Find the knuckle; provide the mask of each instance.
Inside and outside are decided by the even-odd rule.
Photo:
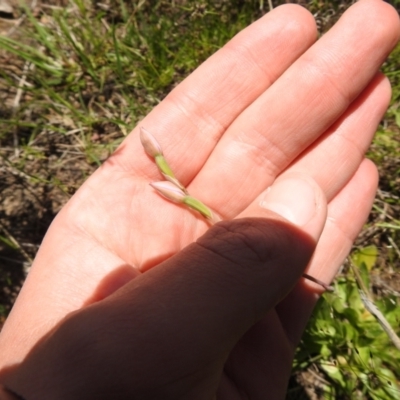
[[[245,218],[236,220],[220,222],[213,227],[202,237],[197,242],[197,244],[230,262],[236,264],[263,264],[268,260],[275,257],[277,231],[273,232],[273,227],[267,220],[252,218]]]

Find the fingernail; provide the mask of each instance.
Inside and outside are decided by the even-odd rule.
[[[316,184],[305,179],[299,178],[285,178],[280,181],[276,181],[266,192],[260,203],[260,206],[278,214],[297,226],[302,227],[312,220],[316,213],[317,209],[320,205],[320,192]]]

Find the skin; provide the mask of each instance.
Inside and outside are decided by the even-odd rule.
[[[0,338],[0,382],[25,399],[227,399],[284,399],[294,351],[322,288],[301,278],[303,270],[327,283],[333,279],[367,217],[373,201],[378,179],[376,167],[363,157],[390,99],[390,84],[377,70],[399,40],[399,18],[394,8],[378,0],[362,0],[351,7],[331,31],[317,41],[315,22],[307,10],[295,5],[280,6],[236,36],[177,87],[140,123],[156,136],[173,171],[192,194],[214,209],[226,220],[210,228],[200,216],[159,197],[147,183],[161,179],[159,172],[140,144],[138,127],[134,129],[114,155],[85,182],[52,223]],[[10,396],[0,392],[0,400]]]

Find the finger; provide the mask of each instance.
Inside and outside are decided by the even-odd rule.
[[[328,205],[328,215],[325,227],[307,271],[311,275],[325,282],[330,283],[348,255],[355,240],[367,218],[373,203],[378,181],[378,174],[375,166],[370,160],[364,160],[351,180],[335,197]],[[297,344],[307,323],[309,317],[319,296],[311,293],[320,292],[321,288],[307,281],[303,280],[278,307],[279,314],[286,331],[291,339],[292,343]]]
[[[391,96],[391,88],[388,79],[379,73],[371,83],[340,119],[310,148],[296,160],[284,173],[308,173],[319,185],[323,190],[329,203],[354,175],[362,162],[380,122],[389,104]]]
[[[318,240],[321,231],[318,231],[321,222],[320,218],[325,218],[326,199],[321,189],[308,174],[293,173],[286,175],[275,181],[273,185],[266,190],[260,195],[241,213],[237,217],[238,219],[242,218],[257,217],[267,217],[272,212],[278,215],[298,227],[307,232],[314,232],[313,239]]]
[[[9,391],[4,387],[1,384],[0,387],[0,400],[20,400],[22,399],[18,397],[14,394]]]
[[[225,366],[226,373],[229,379],[223,379],[221,385],[221,391],[230,392],[233,380],[236,386],[241,388],[252,398],[256,398],[257,394],[268,392],[271,398],[284,398],[284,393],[278,389],[284,387],[290,374],[293,354],[304,330],[316,301],[318,297],[316,291],[320,292],[320,287],[310,287],[309,281],[301,280],[283,301],[271,312],[244,335],[231,354]],[[370,161],[364,161],[350,183],[329,203],[327,222],[314,254],[308,271],[312,276],[316,276],[325,281],[330,281],[345,258],[367,215],[371,206],[376,187],[377,179],[376,169]],[[266,377],[271,377],[275,384],[266,388],[268,382]],[[284,338],[280,343],[276,338]],[[245,374],[240,366],[245,366]]]
[[[314,19],[310,13],[303,8],[295,5],[286,5],[277,8],[242,31],[198,68],[165,98],[140,124],[156,135],[173,170],[177,173],[179,180],[185,184],[189,182],[202,166],[225,130],[239,114],[273,83],[316,39],[317,32]],[[139,139],[139,126],[127,138],[120,149],[114,155],[110,164],[133,174],[154,178],[160,176],[152,162],[144,155]]]
[[[347,182],[352,179],[363,161],[365,153],[390,100],[390,85],[386,78],[379,74],[337,123],[329,130],[306,152],[299,157],[278,179],[294,176],[308,176],[318,183],[329,202],[337,193],[346,186]],[[248,217],[262,200],[263,194],[255,199],[238,217]],[[299,207],[302,203],[302,197],[294,186],[291,193],[293,200]],[[375,173],[369,178],[374,181]]]
[[[375,165],[370,160],[365,159],[362,163],[350,182],[339,193],[329,204],[327,221],[322,235],[308,272],[319,278],[323,279],[329,282],[333,279],[344,260],[347,256],[357,236],[361,230],[368,216],[372,206],[376,192],[378,181],[378,173]],[[335,249],[331,246],[335,244]]]
[[[296,216],[297,210],[292,208],[290,216],[301,225],[296,226],[265,208],[259,207],[258,217],[222,222],[209,229],[206,234],[177,254],[129,283],[106,299],[70,316],[48,340],[37,346],[16,370],[3,371],[2,381],[18,393],[24,395],[36,393],[36,399],[42,387],[46,387],[47,398],[59,398],[64,389],[73,398],[100,398],[93,394],[104,393],[117,396],[122,388],[134,388],[136,398],[180,398],[185,394],[186,398],[195,398],[189,391],[208,394],[201,398],[211,398],[219,381],[211,377],[220,375],[225,359],[239,338],[292,288],[309,261],[325,221],[325,204],[320,188],[306,178],[303,183],[309,192],[309,209],[307,222],[303,216]],[[280,205],[280,211],[286,212],[282,205],[288,202],[287,187],[293,185],[293,180],[272,188],[265,200]],[[75,378],[66,379],[64,371],[74,371]],[[160,388],[170,395],[156,395]],[[85,372],[85,378],[79,379],[81,370]],[[97,382],[93,389],[87,382]],[[112,374],[118,370],[118,379]],[[53,367],[61,362],[62,368]]]
[[[305,53],[267,90],[247,109],[237,118],[224,135],[202,170],[190,186],[189,190],[229,220],[239,212],[263,190],[303,151],[315,141],[350,105],[374,77],[383,61],[397,42],[399,34],[399,17],[393,8],[384,2],[375,0],[362,0],[351,7],[331,30]]]
[[[224,367],[224,374],[221,379],[221,383],[217,394],[217,398],[235,399],[234,395],[239,389],[242,393],[246,393],[248,399],[264,399],[267,392],[268,399],[275,400],[286,398],[288,383],[291,373],[295,348],[288,339],[275,310],[271,310],[265,317],[246,332],[229,355]]]

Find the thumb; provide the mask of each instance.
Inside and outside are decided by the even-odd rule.
[[[208,230],[203,236],[177,254],[132,281],[107,299],[101,308],[103,313],[106,309],[111,318],[122,313],[132,316],[131,320],[133,325],[149,324],[154,327],[154,318],[162,335],[175,338],[177,346],[198,341],[197,349],[217,350],[225,347],[227,352],[247,330],[260,319],[290,291],[301,276],[309,263],[325,223],[326,215],[326,201],[321,189],[311,178],[294,174],[279,180],[256,200],[235,220],[219,222]]]
[[[8,390],[2,385],[0,383],[0,400],[20,400],[22,399]]]
[[[51,377],[48,390],[52,387],[58,396],[66,384],[68,393],[101,399],[100,392],[119,400],[122,386],[140,399],[155,398],[173,399],[186,398],[208,398],[195,396],[196,391],[203,390],[213,392],[218,384],[218,378],[229,353],[242,335],[283,298],[294,285],[308,264],[325,221],[325,204],[319,187],[308,179],[291,178],[279,182],[246,210],[240,219],[218,223],[195,242],[179,253],[133,280],[109,297],[74,314],[65,321],[45,343],[45,353],[54,360],[43,363],[34,354],[30,362],[22,369],[19,382],[36,382],[31,373]],[[306,197],[308,205],[291,205],[294,190],[301,190],[302,184],[312,194]],[[63,382],[68,375],[59,368],[60,376],[54,376],[54,370],[45,370],[63,359],[63,371],[74,371],[76,378]],[[297,226],[268,209],[279,211],[294,222],[302,221]],[[294,217],[298,211],[308,216]]]

